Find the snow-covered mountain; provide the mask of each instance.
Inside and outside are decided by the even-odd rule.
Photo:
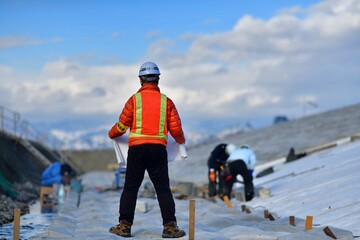
[[[283,136],[282,139],[286,139],[286,135],[296,136],[300,134],[305,134],[309,131],[313,131],[312,127],[316,125],[318,131],[324,131],[323,137],[334,137],[340,133],[344,136],[337,137],[343,137],[347,134],[351,134],[357,132],[360,104],[356,104],[350,106],[312,115],[297,119],[289,119],[284,123],[268,124],[260,126],[254,127],[249,123],[241,124],[237,123],[232,125],[225,123],[221,126],[215,126],[210,119],[198,124],[192,129],[184,128],[185,135],[187,140],[187,148],[190,148],[207,143],[216,142],[223,139],[236,143],[241,142],[251,142],[254,147],[262,145],[268,146],[269,140],[274,137],[274,134]],[[80,121],[82,120],[71,120],[67,121],[53,123],[45,122],[34,124],[37,129],[43,133],[48,133],[47,142],[51,147],[59,149],[81,150],[88,149],[100,149],[113,148],[112,143],[108,136],[108,131],[113,123],[96,120]],[[242,134],[239,139],[239,133],[252,132],[251,136],[253,139],[256,133],[262,135],[258,130],[266,127],[268,133],[267,137],[257,138],[252,140],[246,137],[250,134]],[[294,142],[297,138],[293,138],[285,143],[284,149],[290,149],[289,145],[300,147],[299,143]],[[286,131],[278,126],[283,124],[287,125]],[[267,144],[260,144],[259,141],[265,141]],[[334,132],[326,131],[331,128]],[[336,129],[342,129],[340,132]],[[301,146],[305,148],[310,146]]]
[[[53,137],[58,140],[59,144],[58,148],[65,149],[79,150],[90,149],[99,149],[110,148],[112,144],[107,135],[107,130],[106,126],[101,126],[90,129],[72,130],[63,130],[54,128],[50,132]]]
[[[99,126],[90,129],[74,130],[64,130],[53,128],[55,129],[50,130],[50,134],[57,144],[57,146],[52,146],[57,148],[66,149],[76,150],[97,149],[101,149],[112,148],[113,144],[108,137],[108,126]],[[187,145],[189,147],[218,139],[226,134],[231,134],[242,131],[241,129],[228,129],[218,135],[214,135],[203,133],[190,132],[186,132]]]
[[[49,125],[44,128],[44,125],[41,126],[49,133],[53,147],[55,148],[75,150],[102,149],[112,148],[113,144],[108,137],[109,124],[89,123],[87,125],[74,123],[63,123]],[[185,131],[186,139],[187,140],[186,145],[189,147],[220,139],[227,135],[235,134],[241,132],[247,131],[250,129],[241,128],[237,126],[220,131],[218,134],[211,134],[203,132]]]

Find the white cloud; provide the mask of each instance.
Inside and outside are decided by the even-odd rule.
[[[360,2],[355,0],[325,0],[307,9],[296,7],[281,10],[278,14],[267,20],[256,18],[250,15],[242,16],[230,31],[204,35],[185,33],[177,39],[162,39],[152,44],[143,59],[154,59],[158,64],[162,73],[160,83],[160,87],[175,103],[182,114],[202,121],[210,118],[219,119],[253,119],[257,117],[267,117],[271,123],[273,116],[280,113],[295,117],[301,109],[301,100],[306,96],[319,103],[319,111],[354,103],[358,100],[360,85],[359,81],[360,25]],[[7,91],[12,94],[13,107],[22,111],[36,111],[42,114],[57,112],[63,116],[94,114],[110,114],[117,115],[121,110],[125,102],[140,86],[137,76],[138,69],[142,62],[131,64],[94,65],[90,66],[85,65],[76,60],[61,59],[46,64],[38,76],[27,76],[21,84],[13,85],[7,83]],[[190,47],[185,51],[180,52],[176,50],[177,41],[186,41]],[[11,73],[11,68],[0,66],[0,72]],[[0,47],[9,46],[4,39],[0,39]]]
[[[64,39],[60,37],[56,37],[50,40],[52,41],[50,42],[55,43],[60,43],[64,41]]]
[[[174,44],[175,43],[171,40],[167,39],[163,39],[158,41],[154,44],[148,49],[148,55],[153,56],[159,55],[164,53],[169,48],[171,48]]]
[[[0,74],[7,74],[7,75],[12,73],[13,71],[13,69],[11,67],[3,65],[0,65]]]
[[[238,111],[238,117],[246,117],[249,112],[263,112],[268,114],[273,109],[282,109],[286,113],[293,116],[301,108],[297,99],[303,95],[311,95],[320,101],[325,102],[325,108],[338,107],[358,101],[356,93],[360,94],[359,89],[358,77],[360,73],[359,67],[360,62],[359,56],[360,46],[355,39],[360,39],[360,9],[358,1],[347,1],[327,0],[307,9],[294,8],[288,11],[282,10],[280,14],[268,20],[257,19],[249,15],[241,17],[231,32],[194,36],[193,44],[186,53],[171,58],[182,60],[176,62],[178,70],[177,79],[190,89],[192,85],[200,94],[202,100],[195,109],[199,109],[197,114],[205,116],[214,112],[214,105],[223,117],[232,115],[235,109],[241,107],[242,111]],[[233,98],[233,89],[255,89],[247,98]],[[332,93],[338,91],[340,83],[344,94],[338,94],[336,102]],[[227,69],[222,73],[216,75],[214,69]],[[217,99],[217,104],[213,103],[213,98]],[[175,61],[169,58],[166,63]],[[356,80],[358,83],[354,86]]]
[[[138,66],[119,65],[107,66],[95,66],[93,67],[85,66],[78,62],[62,59],[55,62],[50,62],[45,65],[41,74],[33,78],[26,77],[21,82],[7,81],[3,88],[11,97],[12,104],[11,108],[22,113],[37,113],[47,118],[58,118],[60,116],[65,119],[88,114],[112,114],[121,110],[130,93],[136,91],[140,85],[137,76],[133,74],[138,71]]]
[[[0,49],[3,48],[10,48],[19,47],[27,45],[39,45],[43,43],[43,41],[38,39],[28,38],[24,37],[8,36],[6,37],[0,37]]]
[[[27,46],[42,45],[47,43],[51,43],[56,44],[63,42],[63,38],[59,37],[55,37],[51,39],[47,40],[29,37],[23,36],[4,36],[0,37],[0,49],[11,48],[15,48]]]

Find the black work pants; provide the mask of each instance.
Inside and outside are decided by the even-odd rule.
[[[170,187],[168,171],[168,164],[166,147],[160,144],[145,144],[143,145],[133,146],[129,148],[128,153],[126,174],[124,188],[120,200],[119,215],[119,222],[124,219],[130,223],[133,223],[135,213],[136,203],[138,192],[144,177],[145,171],[146,169],[155,189],[160,208],[163,221],[163,225],[172,221],[176,221],[175,212],[175,204]]]
[[[225,186],[226,190],[225,189],[226,194],[229,198],[230,200],[233,184],[237,181],[236,177],[240,174],[242,176],[244,183],[245,191],[245,195],[246,201],[250,201],[253,197],[254,195],[254,191],[253,178],[248,169],[244,161],[242,160],[236,160],[231,162],[230,163],[229,161],[228,166],[230,170],[232,178],[230,181],[225,182]]]

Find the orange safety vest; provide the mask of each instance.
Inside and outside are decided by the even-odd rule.
[[[130,131],[129,138],[130,142],[138,139],[142,141],[146,139],[153,139],[157,142],[155,139],[157,139],[161,142],[167,142],[167,136],[168,132],[167,125],[167,96],[159,92],[149,91],[141,91],[133,95],[134,111],[134,117],[133,124]]]

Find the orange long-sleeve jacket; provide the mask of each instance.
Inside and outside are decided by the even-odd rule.
[[[129,141],[129,146],[132,146],[144,144],[161,144],[165,146],[167,145],[167,136],[169,131],[170,133],[177,143],[181,144],[185,143],[185,139],[181,124],[181,120],[175,105],[172,100],[161,93],[159,88],[156,84],[148,83],[144,83],[137,93],[131,96],[126,103],[119,117],[119,122],[113,125],[108,134],[111,139],[121,136],[130,128]]]

